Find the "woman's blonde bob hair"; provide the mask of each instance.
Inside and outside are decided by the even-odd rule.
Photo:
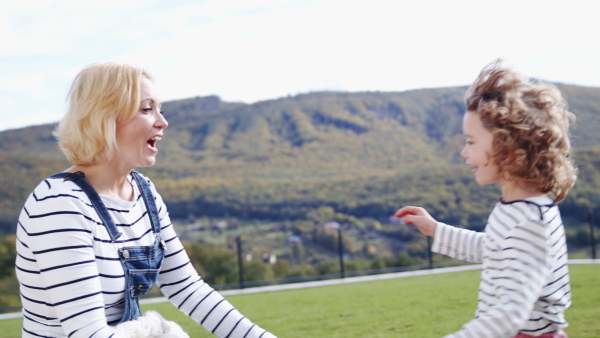
[[[72,164],[85,166],[103,164],[110,160],[117,148],[116,139],[116,130],[117,126],[132,120],[139,109],[140,101],[140,84],[143,77],[153,81],[152,77],[143,69],[129,65],[112,62],[92,64],[83,69],[75,78],[68,93],[68,108],[66,114],[59,124],[54,134],[63,153]]]
[[[557,88],[552,85],[524,77],[502,64],[502,60],[496,60],[484,68],[467,92],[465,97],[467,112],[478,114],[486,129],[493,133],[492,152],[489,156],[493,163],[498,166],[505,177],[510,180],[515,180],[528,187],[547,193],[557,203],[563,200],[575,182],[577,171],[570,158],[571,147],[569,137],[569,127],[576,117],[567,110],[567,103]]]

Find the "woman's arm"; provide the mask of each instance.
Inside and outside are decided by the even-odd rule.
[[[154,191],[161,224],[161,237],[165,240],[167,248],[158,281],[161,290],[176,307],[210,332],[220,337],[261,337],[266,338],[274,336],[245,317],[216,291],[201,279],[192,265],[186,252],[175,232],[171,223],[165,206],[158,194]]]
[[[112,333],[106,322],[101,286],[93,248],[95,227],[99,226],[91,208],[85,202],[85,196],[71,189],[77,189],[74,185],[69,189],[61,189],[60,185],[65,184],[62,180],[46,180],[36,188],[25,204],[19,219],[17,231],[17,248],[18,256],[16,262],[17,276],[21,285],[21,293],[25,316],[24,321],[24,330],[33,329],[37,330],[43,323],[51,322],[61,326],[65,335],[72,337],[88,337],[95,333],[95,337],[107,337]],[[58,330],[54,327],[49,330]]]

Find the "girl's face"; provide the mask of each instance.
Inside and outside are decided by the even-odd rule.
[[[491,158],[492,152],[492,148],[493,134],[484,127],[478,114],[473,112],[468,112],[464,114],[463,123],[463,133],[466,141],[465,145],[460,155],[466,159],[466,164],[472,167],[472,172],[478,184],[483,185],[491,184],[499,181],[501,177],[499,172],[499,168],[493,163]]]
[[[156,142],[162,138],[164,129],[168,126],[168,123],[160,111],[161,103],[157,95],[156,88],[154,84],[146,78],[142,78],[140,86],[141,100],[139,109],[135,116],[132,120],[117,127],[117,140],[118,148],[117,155],[121,163],[131,169],[138,167],[148,167],[154,165],[157,151]]]

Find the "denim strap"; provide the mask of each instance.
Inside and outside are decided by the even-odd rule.
[[[152,225],[152,229],[155,234],[160,233],[160,222],[158,216],[158,211],[155,202],[154,198],[147,180],[142,177],[141,174],[134,170],[132,174],[136,182],[141,193],[147,209],[150,219]]]
[[[87,195],[95,210],[102,220],[108,231],[111,238],[112,244],[122,235],[117,228],[101,198],[86,178],[83,172],[79,171],[74,173],[63,172],[50,176],[50,178],[62,178],[66,181],[72,181],[81,188],[83,192]],[[149,185],[145,179],[134,169],[131,173],[137,184],[145,204],[151,222],[152,230],[155,234],[160,233],[160,222],[158,216],[158,211]]]
[[[64,172],[53,175],[49,178],[62,178],[66,181],[71,181],[81,188],[83,192],[87,195],[92,205],[101,219],[107,230],[111,238],[111,243],[113,243],[123,234],[118,231],[114,222],[101,198],[86,178],[83,172],[79,171],[78,172],[72,173]]]

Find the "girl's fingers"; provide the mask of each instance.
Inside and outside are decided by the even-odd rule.
[[[418,208],[410,206],[409,206],[399,209],[394,215],[395,217],[402,218],[405,216],[410,214],[413,215],[417,214],[417,212]]]

